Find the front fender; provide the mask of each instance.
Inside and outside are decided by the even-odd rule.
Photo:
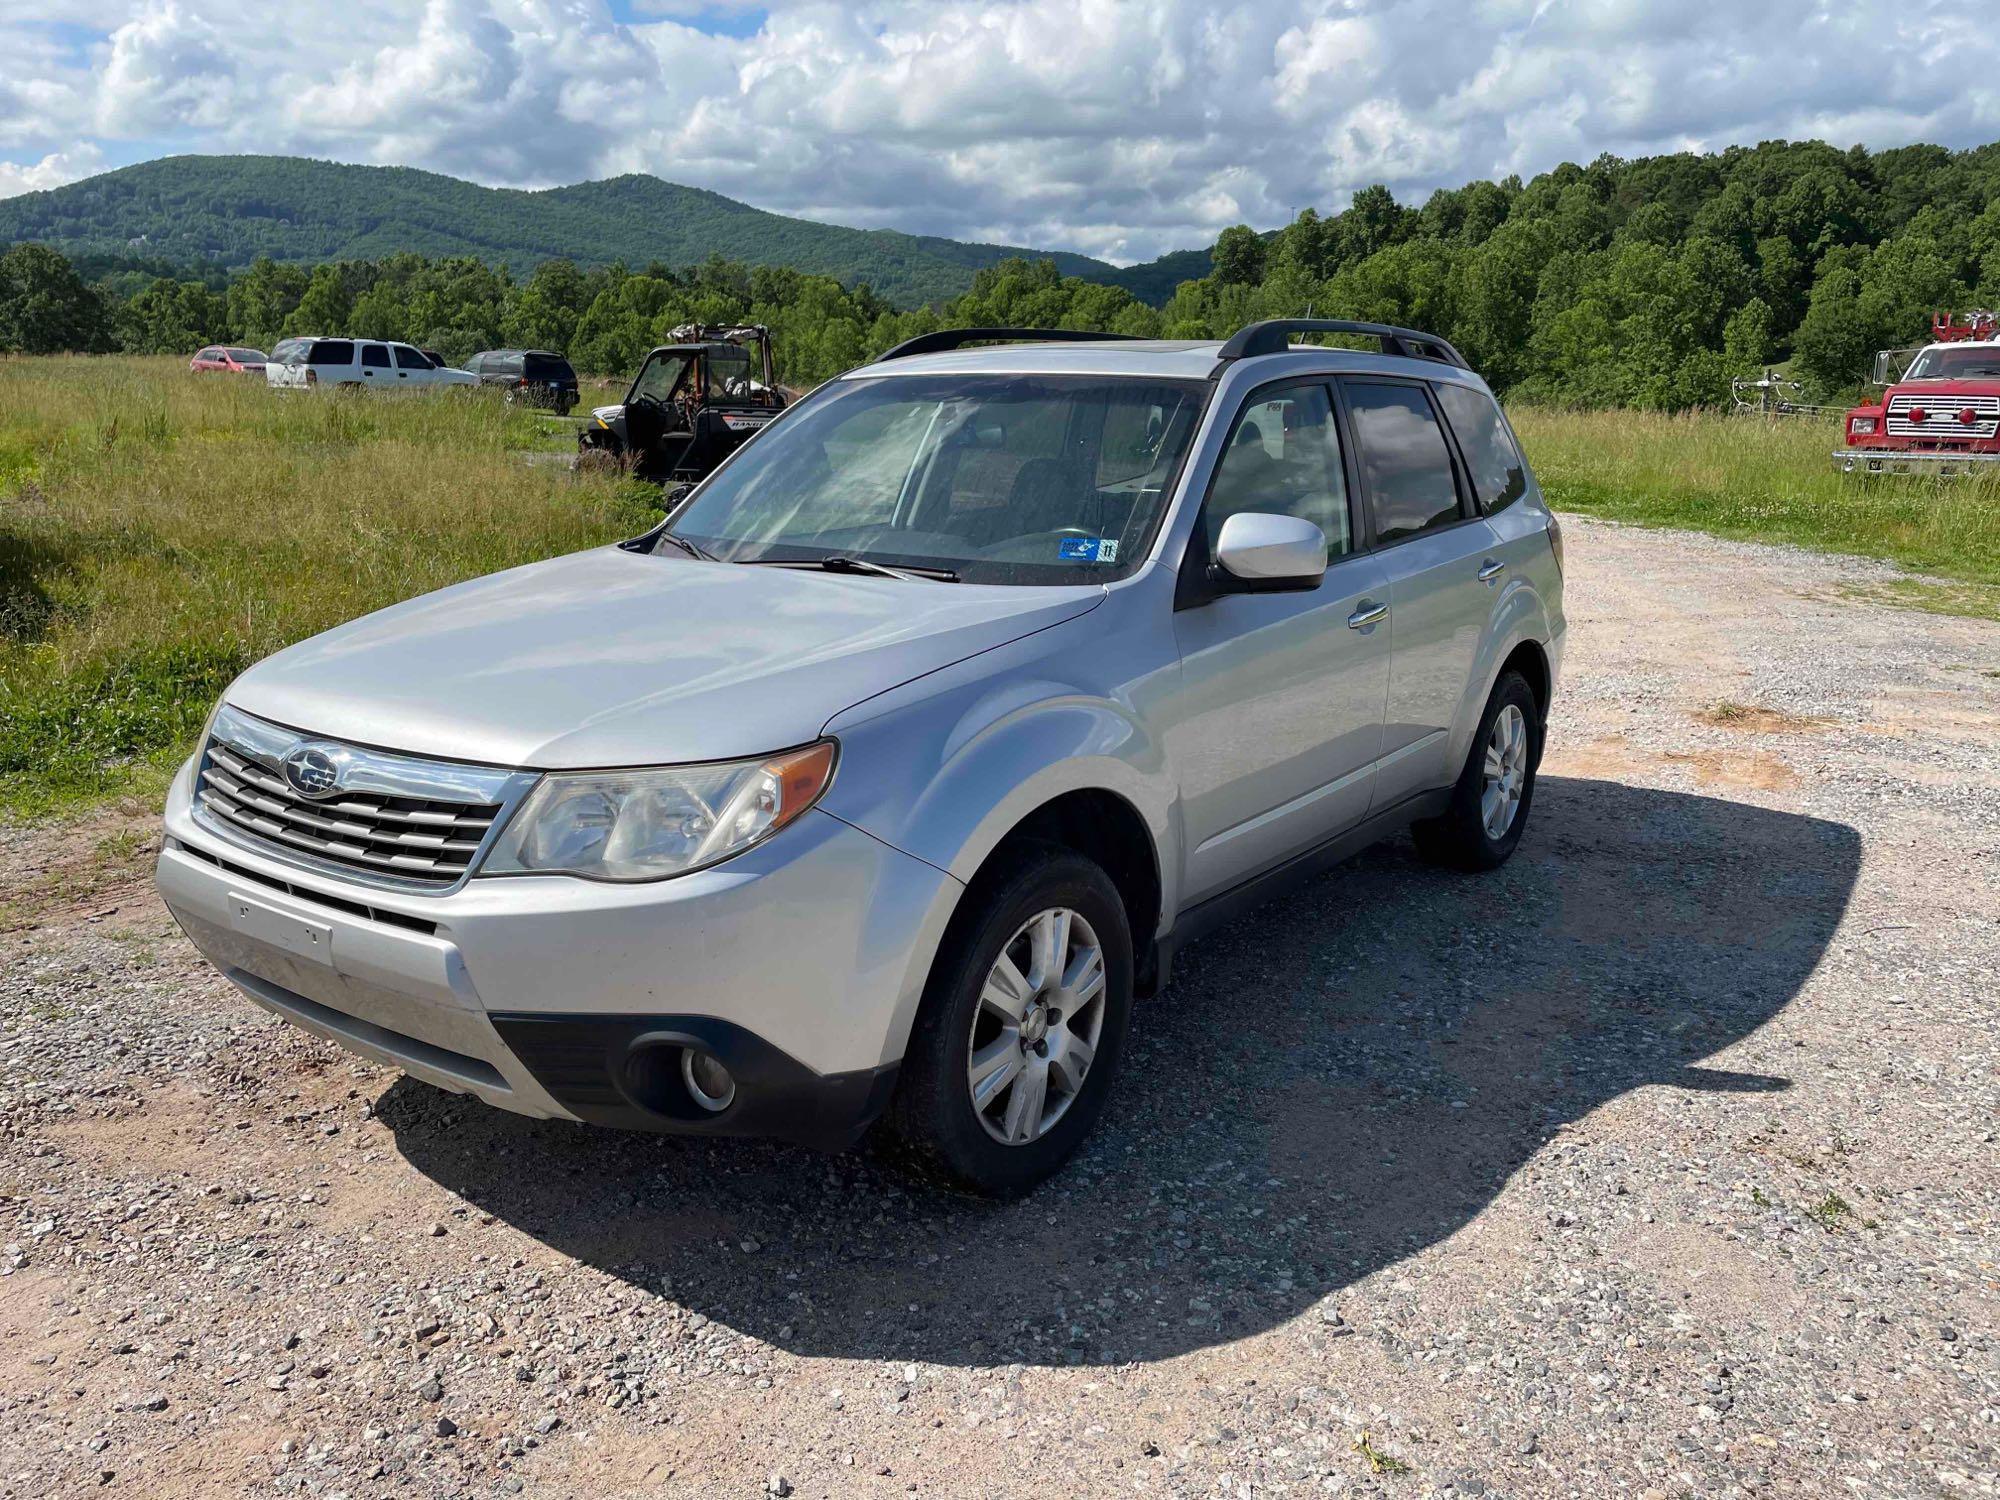
[[[581,424],[578,434],[579,449],[599,449],[613,453],[622,453],[626,447],[625,412],[622,406],[596,408]]]
[[[841,766],[823,806],[876,837],[967,881],[1022,819],[1055,797],[1084,789],[1110,792],[1131,804],[1153,840],[1165,911],[1174,911],[1180,863],[1172,854],[1178,809],[1165,746],[1152,725],[1160,699],[1179,687],[1180,662],[1167,633],[1146,626],[1164,610],[1171,579],[1147,594],[1124,593],[1099,607],[856,705],[831,719],[823,731],[842,741]]]
[[[982,672],[957,685],[931,684],[933,691],[864,718],[870,704],[838,716],[826,727],[841,743],[841,768],[820,807],[885,843],[955,877],[942,891],[953,904],[996,848],[1028,815],[1060,795],[1083,790],[1112,792],[1130,803],[1147,827],[1161,881],[1164,913],[1177,909],[1178,861],[1167,858],[1175,810],[1161,748],[1126,704],[1083,693],[1053,677],[1027,673],[991,677],[994,653],[985,655]],[[950,917],[943,911],[922,924],[929,941],[913,952],[885,1043],[885,1056],[900,1056]],[[1134,933],[1142,946],[1154,934]]]
[[[842,741],[842,772],[823,805],[836,816],[966,882],[972,878],[1007,834],[1037,808],[1069,792],[1100,789],[1122,797],[1139,813],[1153,839],[1156,857],[1170,837],[1173,806],[1161,747],[1126,705],[1079,694],[1070,684],[1028,678],[988,685],[984,691],[941,695],[908,711],[850,725],[837,718],[827,729]],[[1163,880],[1174,873],[1161,861]]]

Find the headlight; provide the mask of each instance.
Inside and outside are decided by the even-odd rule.
[[[487,874],[565,873],[609,881],[648,881],[688,873],[731,858],[769,837],[813,805],[829,783],[835,760],[834,743],[827,741],[759,760],[616,772],[552,773],[544,776],[508,823],[483,868]]]
[[[1854,435],[1873,435],[1877,429],[1877,420],[1872,417],[1857,417],[1850,420],[1850,432]]]

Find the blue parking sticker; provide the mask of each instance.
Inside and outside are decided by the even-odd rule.
[[[1103,539],[1092,537],[1066,537],[1059,541],[1059,559],[1064,561],[1113,563],[1117,559],[1119,544],[1118,539]]]

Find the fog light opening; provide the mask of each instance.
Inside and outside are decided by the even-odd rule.
[[[681,1060],[682,1080],[690,1096],[699,1107],[710,1113],[719,1113],[727,1109],[734,1100],[736,1089],[735,1081],[727,1068],[709,1054],[689,1048],[682,1051]]]

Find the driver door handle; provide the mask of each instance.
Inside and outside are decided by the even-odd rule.
[[[1348,617],[1347,624],[1350,629],[1361,630],[1378,623],[1387,618],[1390,612],[1388,605],[1363,601],[1359,607]]]
[[[1506,565],[1498,560],[1488,559],[1478,570],[1477,576],[1480,582],[1490,583],[1496,580],[1505,570]]]

